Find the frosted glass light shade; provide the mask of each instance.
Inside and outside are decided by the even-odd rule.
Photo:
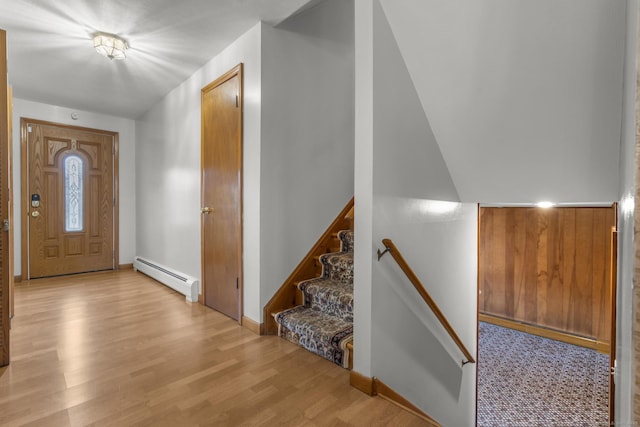
[[[126,58],[126,50],[128,46],[127,42],[123,39],[115,35],[103,33],[96,33],[93,38],[93,43],[94,47],[98,53],[110,59],[116,59],[121,60]]]

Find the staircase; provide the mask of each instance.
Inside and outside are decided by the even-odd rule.
[[[312,352],[345,368],[350,368],[353,332],[353,230],[344,230],[337,233],[336,237],[340,243],[340,251],[321,254],[317,260],[322,268],[322,272],[319,277],[300,281],[295,285],[302,297],[302,304],[273,314],[278,327],[278,335]]]

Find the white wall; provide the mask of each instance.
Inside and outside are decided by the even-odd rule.
[[[421,106],[420,100],[395,38],[384,13],[378,3],[374,2],[374,18],[373,41],[374,56],[373,65],[374,114],[373,127],[375,148],[374,159],[374,192],[381,195],[415,197],[440,200],[459,201],[458,193],[443,157],[429,120]],[[386,170],[390,168],[394,171],[390,175]]]
[[[606,1],[596,0],[482,0],[461,0],[453,2],[434,0],[380,0],[462,202],[521,203],[549,200],[559,202],[611,202],[617,200],[625,15],[625,0]]]
[[[240,62],[244,63],[244,82],[243,213],[244,315],[262,323],[262,308],[353,194],[353,8],[351,2],[331,0],[305,11],[273,28],[259,23],[169,94],[136,122],[137,220],[137,254],[196,277],[201,277],[200,213],[200,89]]]
[[[628,0],[625,62],[624,73],[624,97],[620,165],[620,192],[618,233],[619,257],[618,262],[616,355],[618,367],[618,372],[615,378],[616,388],[616,422],[620,425],[632,425],[633,417],[633,408],[634,372],[633,353],[634,349],[632,340],[634,315],[633,314],[633,280],[635,255],[634,234],[636,179],[636,122],[637,34],[638,4],[637,0]]]
[[[414,86],[384,12],[378,1],[374,0],[372,5],[373,73],[373,119],[367,124],[373,128],[372,240],[366,253],[372,266],[371,297],[371,375],[377,377],[443,425],[474,425],[476,365],[461,366],[462,355],[389,255],[377,262],[374,248],[382,248],[382,238],[391,238],[396,244],[470,351],[475,354],[476,343],[477,271],[477,205],[456,203],[459,197],[430,126],[429,118],[424,113]],[[368,285],[356,282],[357,289]],[[362,368],[357,365],[353,368],[360,373]]]
[[[356,74],[355,97],[355,132],[354,191],[355,200],[354,221],[354,247],[359,249],[354,251],[354,300],[359,302],[354,306],[354,361],[353,370],[367,377],[373,377],[372,368],[372,282],[373,254],[375,250],[373,239],[373,80],[373,4],[371,0],[355,0],[355,70]]]
[[[175,89],[136,121],[137,223],[137,254],[197,278],[201,277],[200,192],[201,108],[201,89],[239,63],[244,65],[243,217],[243,241],[244,315],[257,321],[261,315],[259,279],[260,259],[260,185],[261,59],[260,49],[262,24],[257,24]]]
[[[353,1],[327,0],[279,24],[277,28],[264,26],[262,36],[262,76],[261,197],[261,267],[261,304],[265,305],[299,262],[353,195],[354,145],[354,17]]]
[[[13,98],[13,183],[15,199],[14,215],[15,271],[16,276],[21,274],[21,229],[22,222],[21,208],[21,159],[20,121],[22,117],[110,131],[119,132],[119,264],[132,264],[136,251],[136,224],[135,220],[136,210],[135,202],[136,198],[135,185],[136,178],[135,169],[135,122],[129,119],[67,108]],[[77,121],[70,118],[73,111],[79,115]]]
[[[476,206],[461,204],[448,216],[429,215],[429,210],[447,207],[430,199],[470,202],[529,203],[541,200],[581,203],[611,202],[618,199],[625,14],[625,2],[573,1],[560,3],[501,0],[442,2],[431,0],[364,0],[357,2],[357,55],[357,103],[356,157],[365,176],[356,175],[356,200],[363,196],[367,204],[372,190],[372,240],[359,242],[372,252],[356,256],[356,293],[371,297],[371,312],[360,313],[356,304],[356,346],[361,336],[372,349],[370,359],[360,358],[356,347],[355,370],[381,379],[445,425],[472,425],[474,417],[475,366],[456,367],[447,342],[414,305],[410,289],[394,287],[402,277],[374,259],[374,248],[382,237],[390,237],[397,243],[469,347],[475,349],[476,329],[475,323],[477,283]],[[371,271],[372,289],[361,281]],[[416,334],[424,338],[428,345],[414,344]],[[369,220],[368,213],[356,213],[356,219]],[[370,175],[367,162],[372,151],[373,157]],[[373,60],[373,76],[365,70]],[[369,315],[372,325],[365,325]]]
[[[373,260],[372,305],[372,374],[413,403],[444,426],[470,426],[475,424],[476,390],[476,364],[461,365],[464,357],[389,254],[379,261]],[[477,337],[476,311],[477,305],[477,205],[437,201],[420,198],[392,197],[374,194],[374,244],[382,248],[381,240],[388,237],[392,240],[442,311],[466,347],[476,359]],[[389,179],[392,172],[401,166],[396,164],[389,174],[375,172]]]

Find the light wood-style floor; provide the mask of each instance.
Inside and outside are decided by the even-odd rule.
[[[221,314],[197,304],[188,304],[182,296],[139,273],[130,270],[29,281],[16,286],[15,315],[11,332],[11,365],[0,369],[0,426],[181,426],[204,425],[227,426],[269,426],[424,425],[423,421],[380,398],[372,398],[350,387],[347,371],[277,337],[260,337]]]

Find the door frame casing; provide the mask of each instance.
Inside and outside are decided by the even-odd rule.
[[[9,156],[10,134],[9,99],[7,75],[7,33],[0,28],[0,159],[0,212],[3,216],[0,220],[9,219],[8,209],[10,205],[9,174],[9,166],[11,162]],[[9,231],[0,231],[0,367],[10,364],[10,319],[9,315],[10,309],[10,281],[8,264],[13,260],[8,251],[12,237],[13,224],[9,224]]]
[[[29,226],[26,220],[29,209],[28,184],[29,175],[28,160],[28,124],[33,124],[58,127],[78,131],[89,132],[112,137],[113,141],[112,159],[113,163],[113,234],[112,238],[113,246],[113,259],[112,270],[118,269],[119,263],[119,165],[118,157],[119,149],[119,133],[111,131],[71,125],[29,118],[21,117],[20,122],[21,157],[21,203],[20,214],[22,219],[21,224],[21,275],[23,280],[30,280],[29,257]]]
[[[216,87],[235,77],[239,77],[238,92],[238,106],[240,117],[240,121],[238,133],[239,142],[238,145],[238,158],[239,186],[240,190],[239,199],[239,220],[240,228],[238,238],[238,258],[239,262],[238,269],[238,321],[241,325],[244,313],[243,282],[243,237],[244,233],[243,220],[243,193],[244,175],[243,164],[244,124],[244,101],[243,97],[244,83],[244,76],[243,63],[240,63],[201,89],[201,199],[201,206],[204,206],[205,188],[204,160],[205,132],[204,125],[205,121],[203,105],[205,94]],[[204,247],[204,221],[201,213],[201,292],[198,300],[200,304],[205,305],[205,296],[206,290],[204,273],[206,261]]]
[[[610,425],[615,425],[615,417],[616,413],[615,408],[616,397],[615,388],[615,376],[617,353],[616,345],[617,333],[617,299],[618,291],[617,287],[618,269],[618,204],[614,203],[615,219],[615,224],[611,231],[611,258],[610,281],[611,282],[610,295],[611,336],[610,341],[610,350],[609,354],[610,358],[609,364],[610,368],[609,377],[609,421]]]

